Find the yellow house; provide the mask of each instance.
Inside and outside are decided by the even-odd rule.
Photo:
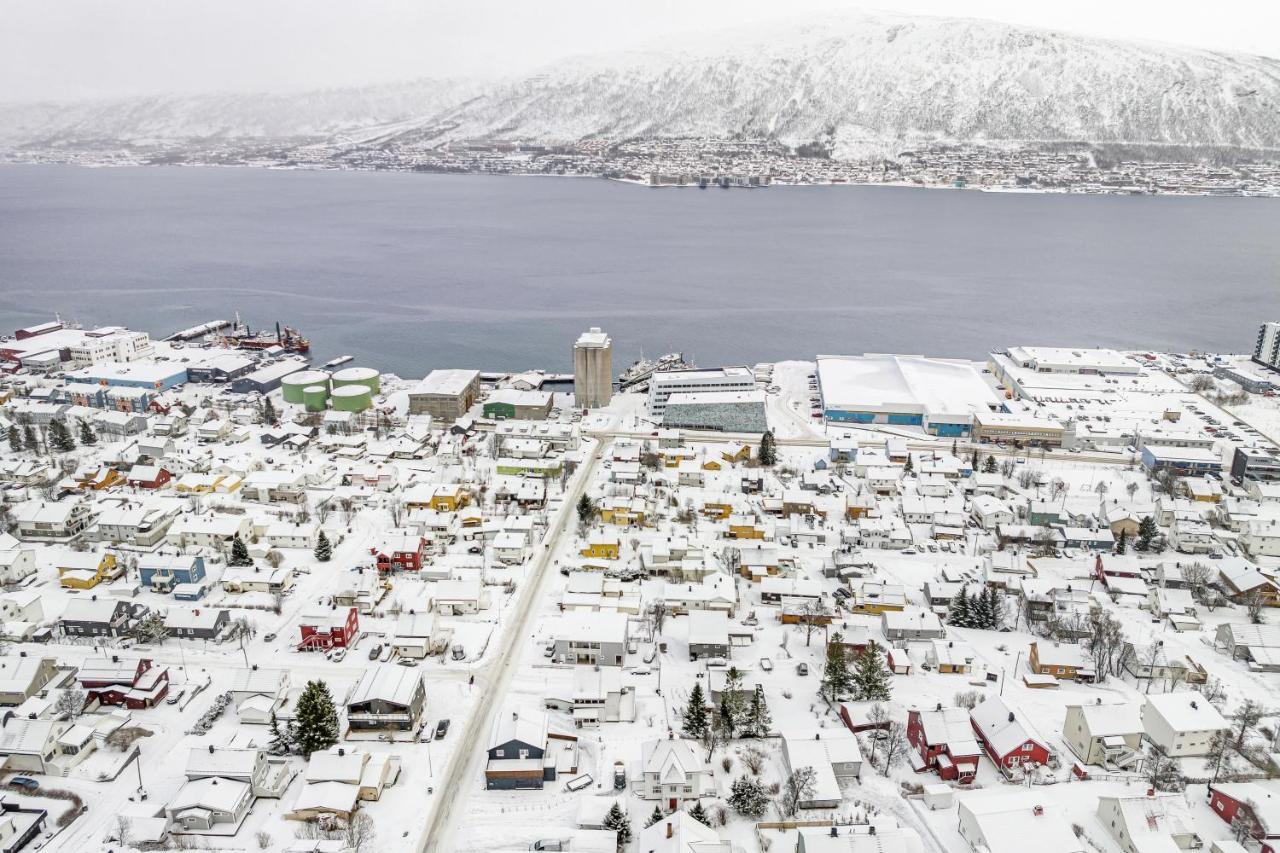
[[[620,557],[620,545],[618,537],[614,534],[606,533],[598,533],[591,536],[588,540],[587,547],[581,550],[580,555],[587,558],[615,560]]]
[[[695,454],[691,449],[682,447],[669,449],[662,454],[665,467],[672,468],[677,468],[682,461],[695,459]]]
[[[429,509],[439,512],[454,512],[468,505],[470,496],[466,489],[460,484],[435,484],[409,489],[404,496],[404,505],[407,510],[422,509]]]
[[[721,457],[724,461],[732,464],[746,461],[750,459],[751,455],[750,447],[740,442],[731,442],[721,446],[720,452]]]
[[[762,525],[750,516],[729,517],[727,536],[733,539],[744,539],[761,540],[765,539],[765,531]]]
[[[59,558],[57,565],[60,584],[63,588],[86,590],[95,587],[100,583],[118,576],[116,557],[112,553],[96,554],[89,552],[67,552]]]
[[[120,472],[113,468],[103,467],[95,470],[83,472],[76,477],[77,486],[81,489],[96,491],[107,489],[124,483],[126,479]]]
[[[703,505],[701,511],[704,516],[712,520],[725,520],[731,516],[733,509],[732,503],[722,497],[704,499]]]
[[[722,460],[712,457],[708,457],[702,461],[701,466],[702,470],[718,471],[722,470],[724,464]]]
[[[644,525],[646,517],[646,508],[643,500],[639,498],[630,499],[623,497],[608,499],[600,508],[600,516],[603,523],[623,526]]]
[[[191,472],[181,476],[173,485],[175,491],[184,494],[211,494],[218,490],[227,475]]]

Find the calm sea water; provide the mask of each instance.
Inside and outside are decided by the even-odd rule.
[[[349,352],[360,362],[413,377],[439,366],[569,369],[571,343],[586,326],[601,325],[613,336],[618,368],[639,355],[681,350],[704,366],[877,350],[978,358],[991,348],[1020,343],[1227,351],[1250,350],[1259,321],[1280,318],[1280,202],[1260,199],[1064,196],[846,187],[753,190],[644,189],[600,180],[205,168],[92,168],[0,167],[0,329],[7,330],[60,313],[85,324],[120,323],[162,334],[239,311],[254,327],[287,321],[312,338],[318,360]]]

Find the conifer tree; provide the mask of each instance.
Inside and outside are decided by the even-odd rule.
[[[914,465],[913,460],[910,454],[908,454],[906,461],[904,465],[904,474],[912,474],[914,471]]]
[[[768,467],[775,465],[777,460],[776,451],[776,443],[774,435],[771,430],[767,430],[762,434],[758,454],[759,463],[763,466]]]
[[[1127,552],[1128,536],[1127,529],[1122,529],[1115,548],[1115,554],[1122,555]]]
[[[849,693],[852,688],[852,676],[843,644],[843,635],[839,632],[834,632],[829,639],[826,650],[826,658],[820,688],[830,701],[837,701],[839,697]]]
[[[737,733],[738,725],[737,716],[730,700],[730,695],[727,688],[721,694],[721,701],[716,719],[716,724],[726,742],[733,739]]]
[[[230,558],[227,565],[234,566],[247,566],[252,565],[252,559],[250,555],[246,544],[238,534],[233,538]]]
[[[665,816],[661,809],[660,805],[655,805],[654,809],[646,823],[646,827],[649,827],[663,820]]]
[[[984,630],[989,629],[992,621],[992,604],[990,596],[991,591],[989,587],[983,586],[972,599],[971,606],[971,627]]]
[[[59,420],[52,420],[49,426],[49,442],[52,450],[59,453],[65,453],[75,449],[75,441],[65,424]]]
[[[331,545],[325,533],[321,531],[318,538],[317,544],[314,550],[314,557],[319,562],[329,562],[332,556],[332,550]]]
[[[95,445],[97,441],[97,437],[89,423],[83,419],[79,419],[79,439],[81,444],[85,446],[91,446]]]
[[[7,434],[10,450],[15,453],[21,452],[23,446],[22,435],[16,424],[11,424],[8,429]]]
[[[272,709],[269,722],[269,731],[270,739],[267,750],[270,755],[277,756],[283,756],[292,752],[293,746],[285,731],[281,729],[276,713]]]
[[[1138,539],[1136,546],[1137,550],[1141,551],[1145,551],[1149,549],[1153,540],[1158,533],[1158,529],[1154,519],[1150,516],[1146,516],[1141,519],[1139,526]]]
[[[710,821],[702,805],[699,799],[688,813],[689,817],[710,828]]]
[[[746,775],[742,775],[732,783],[728,804],[737,812],[747,817],[758,818],[766,812],[769,804],[769,794],[763,783]]]
[[[28,424],[24,426],[23,433],[24,448],[29,452],[36,453],[39,451],[39,442],[34,427]]]
[[[962,587],[953,597],[949,607],[948,616],[948,624],[955,627],[967,628],[972,627],[972,611],[971,600],[967,593],[967,588]]]
[[[888,701],[891,696],[891,687],[888,675],[883,662],[879,645],[873,640],[869,640],[865,650],[852,675],[857,699],[864,701]]]
[[[696,681],[690,693],[682,724],[682,730],[686,736],[693,738],[701,738],[705,733],[709,724],[708,714],[705,697],[700,683]]]
[[[983,466],[983,473],[996,473],[998,469],[998,465],[994,456],[989,454]]]
[[[276,422],[277,418],[277,414],[272,401],[268,395],[263,400],[263,404],[261,410],[261,417],[264,424],[272,424]]]
[[[605,828],[616,832],[619,851],[632,839],[632,831],[630,822],[616,800],[602,822]]]
[[[976,472],[979,470],[979,456],[978,451],[975,447],[972,451],[971,456],[970,467],[971,471]]]
[[[753,737],[767,737],[772,724],[771,715],[761,686],[757,685],[748,705],[744,727]]]
[[[325,750],[337,743],[339,735],[339,723],[336,708],[327,685],[322,681],[309,681],[297,702],[296,713],[296,744],[300,753],[305,756],[310,756],[313,752]]]

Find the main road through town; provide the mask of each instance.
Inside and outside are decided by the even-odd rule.
[[[474,714],[470,717],[459,746],[444,773],[433,786],[437,801],[417,848],[422,853],[446,853],[454,849],[451,842],[459,815],[464,813],[467,799],[474,793],[474,785],[487,756],[486,750],[478,748],[486,743],[515,671],[532,616],[539,610],[538,604],[553,556],[561,538],[570,526],[579,499],[592,480],[605,443],[604,438],[599,438],[587,463],[577,472],[549,531],[543,549],[536,559],[528,582],[524,584],[524,594],[516,608],[517,618],[502,635],[500,649],[490,663],[477,672],[477,681],[482,691]]]

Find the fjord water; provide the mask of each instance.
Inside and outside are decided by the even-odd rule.
[[[824,187],[747,190],[648,189],[601,180],[225,168],[81,168],[65,166],[0,167],[0,332],[58,313],[86,324],[127,324],[160,335],[239,311],[255,327],[282,321],[311,337],[317,360],[348,352],[360,362],[411,377],[441,366],[569,369],[571,341],[591,324],[611,332],[619,369],[638,355],[680,350],[704,366],[879,350],[978,358],[991,348],[1023,343],[1236,352],[1250,350],[1259,322],[1280,316],[1280,199],[1009,194],[882,187]]]

